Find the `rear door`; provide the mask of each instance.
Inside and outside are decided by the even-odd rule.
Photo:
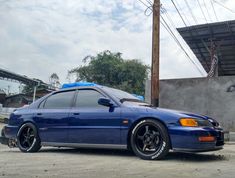
[[[73,101],[75,92],[76,91],[72,90],[70,91],[65,91],[56,93],[50,96],[40,104],[40,106],[36,113],[34,121],[35,120],[37,123],[38,128],[39,126],[39,134],[42,142],[54,142],[58,143],[63,142],[68,142],[68,125],[69,115]]]
[[[80,89],[77,93],[75,98],[75,104],[71,112],[70,122],[69,137],[70,143],[96,144],[120,144],[120,107],[110,107],[99,105],[98,102],[99,98],[104,97],[108,97],[96,90],[92,89]]]

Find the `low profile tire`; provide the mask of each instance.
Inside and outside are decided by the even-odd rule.
[[[143,120],[136,125],[132,131],[131,136],[131,145],[132,149],[137,156],[145,160],[158,160],[163,158],[168,154],[170,147],[170,141],[167,130],[163,124],[158,121],[153,120],[149,119],[145,119],[147,120]]]
[[[36,127],[31,123],[26,123],[22,125],[17,134],[17,142],[19,149],[23,152],[36,152],[40,150],[41,146],[41,142],[39,137],[38,134]]]

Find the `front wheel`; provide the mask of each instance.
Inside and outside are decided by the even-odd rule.
[[[38,134],[36,127],[31,123],[27,123],[23,125],[22,125],[18,132],[17,137],[17,142],[19,149],[23,152],[36,152],[40,150],[41,146],[41,142],[39,137]]]
[[[137,124],[133,130],[132,129],[131,140],[131,145],[132,149],[137,156],[143,159],[148,160],[162,159],[169,151],[170,147],[170,142],[168,134],[166,129],[163,124],[158,121],[147,119],[148,120],[143,120]]]

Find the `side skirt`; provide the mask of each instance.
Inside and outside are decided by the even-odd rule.
[[[91,144],[75,143],[65,143],[49,142],[42,142],[41,145],[44,146],[62,147],[66,147],[81,148],[86,148],[103,149],[119,149],[123,150],[127,149],[127,145],[123,145],[109,144]]]

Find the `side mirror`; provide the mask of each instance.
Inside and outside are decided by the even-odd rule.
[[[105,106],[108,106],[109,107],[113,105],[113,104],[110,99],[105,98],[101,98],[98,100],[98,104]]]

